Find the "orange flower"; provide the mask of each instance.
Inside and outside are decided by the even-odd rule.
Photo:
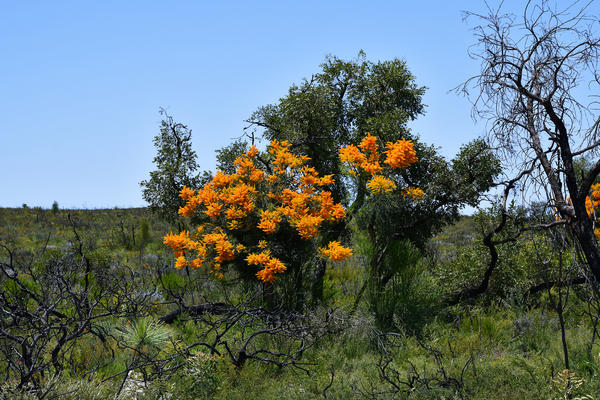
[[[303,215],[296,223],[296,228],[299,234],[303,239],[307,239],[312,237],[318,234],[318,229],[323,220],[323,218],[319,216]]]
[[[334,220],[340,220],[346,217],[346,213],[342,205],[338,203],[337,204],[336,203],[332,212],[332,216]]]
[[[271,234],[276,230],[278,225],[281,221],[281,216],[278,211],[269,211],[265,210],[261,212],[261,219],[257,227],[267,234]]]
[[[241,228],[242,224],[237,220],[227,221],[227,228],[230,230],[237,230]]]
[[[253,265],[266,264],[270,259],[270,254],[268,251],[264,251],[260,253],[251,253],[247,256],[246,261],[249,265]]]
[[[342,205],[334,201],[331,193],[320,188],[334,183],[334,175],[319,176],[315,168],[304,165],[311,158],[291,153],[289,141],[274,141],[268,146],[273,173],[267,176],[254,162],[259,153],[254,145],[234,161],[235,173],[230,174],[220,171],[197,192],[186,187],[179,193],[186,203],[178,212],[187,217],[192,216],[198,207],[214,221],[199,226],[191,239],[188,231],[175,235],[171,233],[164,238],[164,242],[172,249],[176,257],[176,268],[190,266],[197,269],[203,265],[213,266],[210,273],[222,278],[221,266],[243,252],[247,254],[246,259],[249,265],[261,265],[262,269],[257,272],[257,278],[265,282],[274,282],[278,273],[285,271],[287,267],[279,260],[271,256],[268,250],[269,244],[266,240],[245,244],[262,249],[260,253],[248,254],[243,243],[234,244],[228,235],[232,230],[251,229],[251,221],[259,220],[255,227],[267,235],[275,232],[284,219],[293,227],[301,238],[307,240],[319,234],[320,226],[326,221],[335,221],[345,217],[345,211]],[[372,174],[380,170],[377,139],[370,135],[361,142],[361,148],[368,154],[364,154],[356,147],[348,147],[346,154],[356,162],[355,170],[363,169]],[[256,203],[268,209],[257,212]],[[265,191],[263,186],[268,186],[271,191]]]
[[[214,189],[213,184],[214,183],[210,182],[198,191],[197,197],[200,203],[206,205],[217,202],[219,199],[218,193]]]
[[[246,153],[246,156],[250,158],[253,158],[257,156],[259,152],[258,148],[253,144],[250,148]]]
[[[231,220],[235,220],[243,218],[247,216],[247,212],[235,206],[231,206],[226,210],[225,215],[227,219]]]
[[[323,192],[318,196],[318,200],[320,204],[320,215],[324,220],[328,220],[332,218],[332,213],[334,209],[335,205],[332,196],[330,192]]]
[[[328,175],[326,175],[319,179],[318,184],[320,186],[324,186],[331,185],[334,183],[334,179],[332,174]]]
[[[207,209],[203,212],[210,217],[210,218],[215,219],[221,214],[222,205],[217,203],[207,204]]]
[[[314,168],[304,166],[301,171],[303,175],[300,179],[300,187],[306,191],[310,191],[314,190],[314,186],[318,184],[319,180],[318,174]]]
[[[421,189],[417,187],[407,187],[404,191],[404,197],[406,198],[407,196],[417,200],[421,200],[424,198],[425,194],[422,189]]]
[[[361,168],[371,175],[375,175],[381,172],[382,169],[381,166],[377,160],[373,160],[373,161],[364,162],[361,166]]]
[[[188,201],[190,199],[195,195],[195,191],[185,186],[181,190],[179,195],[184,201]]]
[[[219,263],[232,260],[235,258],[234,246],[229,241],[225,240],[220,240],[215,244],[215,248],[217,252],[217,257],[215,257],[215,261]]]
[[[299,157],[295,155],[289,151],[290,144],[286,141],[279,142],[276,140],[274,140],[270,143],[268,152],[275,157],[273,161],[274,168],[273,168],[276,173],[281,175],[285,173],[288,167],[291,168],[295,168],[302,165],[307,159],[303,157]]]
[[[221,171],[217,171],[216,175],[213,177],[212,182],[214,188],[221,188],[229,186],[231,184],[235,177],[231,175],[226,174]]]
[[[252,172],[255,168],[253,160],[247,157],[243,156],[242,156],[235,159],[233,164],[236,168],[236,174],[240,176],[248,175],[248,174]]]
[[[187,200],[187,202],[184,207],[180,207],[178,211],[179,215],[181,215],[185,217],[191,217],[193,214],[195,210],[200,203],[200,201],[198,197],[192,197]]]
[[[339,157],[341,161],[351,164],[355,167],[358,168],[367,161],[366,157],[356,146],[350,145],[339,150]]]
[[[184,250],[189,242],[189,232],[183,231],[178,234],[174,234],[171,232],[164,237],[163,243],[165,244],[174,251],[179,252]]]
[[[180,256],[176,259],[175,268],[179,269],[183,269],[184,267],[188,265],[188,262],[184,256]]]
[[[345,259],[352,255],[352,249],[341,246],[339,242],[335,241],[330,241],[327,248],[320,249],[323,256],[328,258],[334,261],[340,261]]]
[[[256,183],[257,183],[263,180],[265,176],[265,174],[263,171],[259,170],[255,170],[251,172],[248,178],[251,182]]]
[[[376,154],[378,149],[377,137],[373,136],[369,133],[368,133],[366,137],[363,138],[359,146],[364,152],[368,152],[372,154]]]
[[[384,162],[388,164],[393,168],[405,168],[418,161],[414,147],[413,142],[402,139],[393,143],[389,143],[386,145],[387,151],[386,149],[385,153],[387,157]]]
[[[226,236],[225,232],[221,232],[217,231],[217,232],[208,233],[203,236],[203,239],[206,244],[210,244],[213,245],[222,240],[225,240]]]
[[[264,251],[260,253],[255,253],[249,254],[246,260],[249,265],[263,265],[264,267],[262,270],[257,272],[257,277],[264,282],[272,283],[276,280],[275,274],[284,272],[286,269],[286,267],[279,259],[272,257],[268,251]]]
[[[378,194],[390,192],[396,188],[395,183],[391,180],[380,175],[375,175],[367,184],[367,186],[373,194]]]

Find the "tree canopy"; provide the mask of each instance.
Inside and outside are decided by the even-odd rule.
[[[142,196],[149,205],[151,211],[166,220],[172,222],[176,220],[178,209],[185,204],[178,194],[184,187],[195,188],[199,187],[202,181],[200,174],[196,173],[198,167],[196,154],[192,148],[192,132],[186,125],[174,121],[172,116],[168,115],[165,110],[161,108],[160,112],[163,117],[158,135],[154,139],[154,144],[157,149],[157,154],[153,161],[157,169],[150,173],[150,179],[139,182],[142,189]]]

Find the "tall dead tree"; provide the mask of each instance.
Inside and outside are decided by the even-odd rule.
[[[600,171],[599,140],[600,111],[597,98],[600,76],[598,65],[600,45],[598,16],[592,16],[592,3],[575,2],[562,10],[555,7],[556,2],[543,1],[529,1],[521,15],[503,14],[501,9],[491,10],[486,14],[466,13],[467,17],[477,19],[479,24],[475,27],[476,42],[470,50],[470,55],[481,62],[481,72],[468,80],[459,88],[467,94],[475,92],[474,111],[476,116],[489,121],[490,141],[503,155],[506,169],[518,175],[527,170],[519,184],[538,200],[544,197],[568,225],[583,254],[592,276],[600,282],[600,248],[594,233],[594,221],[586,212],[586,198]],[[578,168],[582,160],[592,161],[588,169]]]

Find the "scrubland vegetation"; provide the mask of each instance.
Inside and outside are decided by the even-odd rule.
[[[595,399],[600,391],[600,290],[600,228],[596,228],[600,198],[597,107],[574,96],[599,83],[597,64],[600,48],[592,18],[572,9],[558,10],[544,2],[527,8],[520,20],[497,13],[479,17],[473,56],[482,62],[481,72],[458,89],[476,93],[474,112],[490,121],[490,134],[465,144],[450,161],[408,129],[408,123],[424,114],[423,92],[403,60],[370,62],[362,52],[351,62],[328,56],[317,74],[290,89],[278,102],[260,108],[247,120],[249,126],[238,140],[217,151],[216,172],[199,171],[190,128],[164,112],[156,144],[155,170],[140,186],[149,208],[101,210],[64,210],[56,202],[49,208],[0,209],[0,397],[12,399]],[[467,205],[476,209],[472,216],[460,215]]]
[[[480,229],[495,218],[484,212],[474,217],[465,217],[429,241],[429,254],[405,248],[394,253],[403,267],[394,277],[395,283],[382,294],[370,293],[354,312],[353,303],[368,273],[360,255],[329,266],[325,275],[322,304],[300,311],[266,310],[248,286],[235,279],[215,279],[205,269],[175,270],[173,256],[163,243],[163,237],[171,228],[144,209],[84,210],[1,209],[1,238],[19,251],[12,252],[13,267],[21,271],[19,281],[3,277],[3,330],[19,339],[4,338],[1,355],[6,371],[3,398],[38,398],[29,389],[39,388],[47,398],[113,398],[122,386],[120,398],[224,398],[424,398],[567,398],[565,393],[593,395],[599,391],[598,381],[600,348],[593,340],[598,317],[590,290],[584,286],[546,288],[533,293],[529,291],[542,281],[533,243],[528,237],[508,247],[487,292],[478,299],[448,306],[448,298],[479,279],[485,270],[486,252],[481,246]],[[557,303],[561,297],[571,372],[566,376]],[[51,354],[63,337],[66,341],[54,366]],[[184,304],[206,305],[206,312],[184,308]],[[164,317],[181,308],[182,313],[172,320]],[[32,356],[28,366],[19,356],[26,353]],[[86,290],[86,276],[94,281]],[[411,265],[406,265],[407,253],[411,253]],[[55,280],[47,276],[61,271]],[[243,349],[249,358],[241,362]]]

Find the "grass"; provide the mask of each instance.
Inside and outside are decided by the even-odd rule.
[[[543,294],[536,300],[535,305],[517,305],[504,301],[487,301],[441,309],[431,318],[423,319],[418,330],[403,331],[401,322],[396,324],[396,334],[383,351],[371,310],[364,301],[355,314],[348,312],[364,278],[364,269],[356,259],[328,267],[324,290],[329,308],[337,308],[344,319],[344,330],[323,337],[306,350],[301,361],[304,370],[291,367],[282,368],[253,362],[236,369],[228,357],[211,355],[204,350],[194,350],[181,369],[147,385],[142,384],[136,398],[151,399],[330,399],[544,399],[563,398],[565,391],[560,385],[564,364],[558,319]],[[166,263],[170,269],[172,259],[162,244],[162,236],[171,229],[144,209],[82,210],[0,209],[0,241],[33,254],[45,245],[53,252],[73,246],[73,225],[97,258],[115,259],[132,268],[153,270]],[[566,313],[567,337],[572,372],[580,381],[569,397],[600,393],[600,345],[591,343],[592,327],[584,313],[587,304],[572,294]],[[115,359],[115,363],[99,369],[94,375],[79,379],[71,374],[45,379],[52,398],[95,399],[114,397],[118,385],[115,381],[99,382],[124,365],[128,356],[125,352]],[[131,336],[139,342],[145,340],[168,351],[167,340],[183,344],[197,340],[198,326],[191,322],[175,324],[156,337],[151,337],[151,319],[133,321]],[[437,237],[436,243],[446,261],[464,238],[469,238],[471,219]],[[203,300],[220,298],[220,293],[227,292],[230,297],[242,296],[244,290],[205,278],[197,294]],[[93,340],[80,342],[72,354],[80,363],[87,358],[102,359],[106,346]],[[186,275],[169,269],[158,289],[178,291],[186,285]],[[0,399],[28,399],[25,393],[8,380],[2,384]],[[142,245],[139,240],[143,223],[149,226],[149,240]],[[431,282],[425,290],[443,290],[444,281]],[[395,307],[409,307],[410,298],[404,299]],[[453,232],[460,232],[460,237],[452,242]],[[229,333],[232,337],[241,333],[234,328]],[[164,312],[165,306],[159,304],[155,310]]]

